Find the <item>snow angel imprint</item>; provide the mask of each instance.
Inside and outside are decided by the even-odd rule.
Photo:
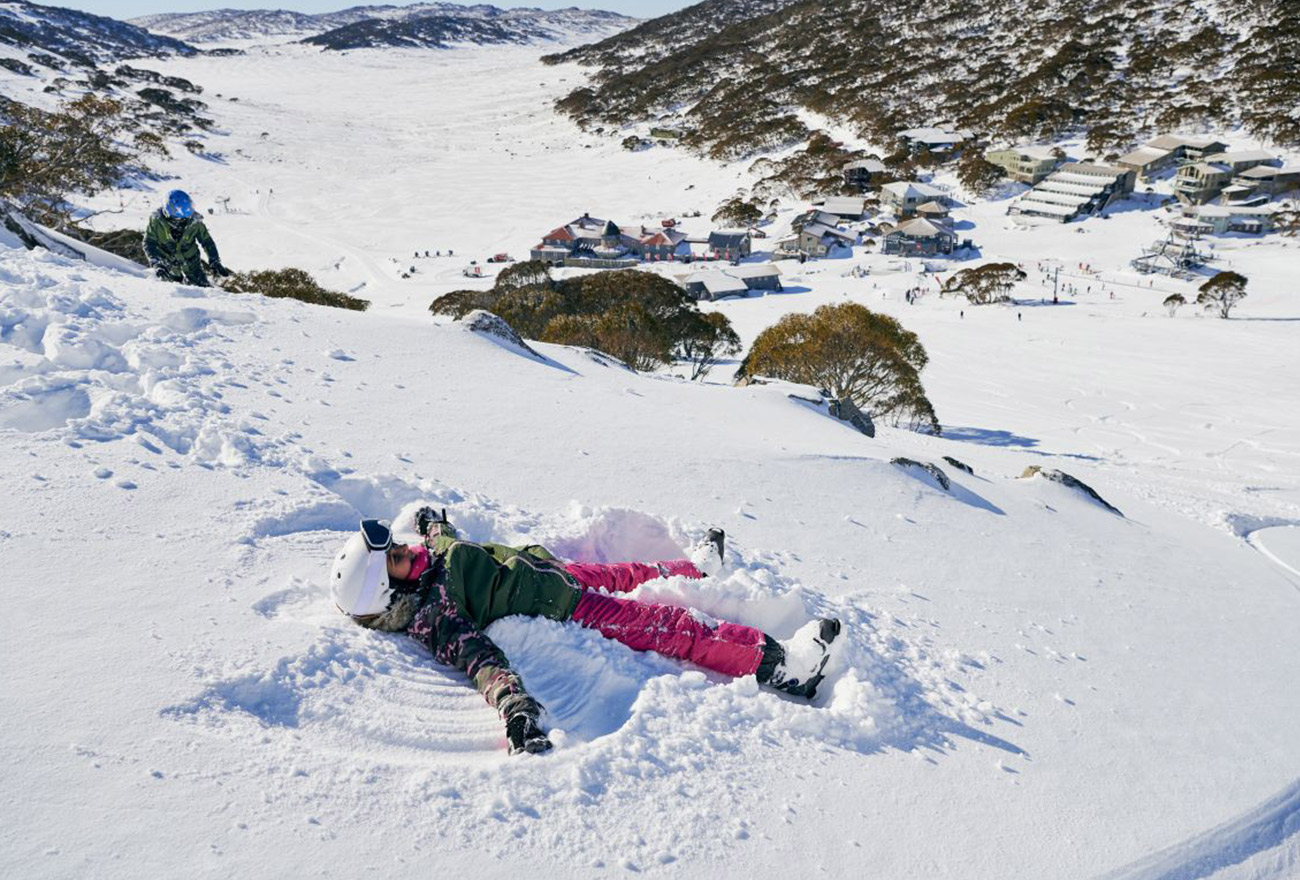
[[[504,721],[510,753],[547,751],[552,745],[539,724],[542,707],[529,695],[522,680],[484,630],[493,621],[511,615],[541,616],[582,625],[638,651],[651,651],[733,676],[755,675],[761,685],[798,697],[811,699],[822,680],[830,645],[841,629],[836,619],[813,620],[785,643],[755,628],[728,622],[704,623],[685,608],[644,603],[608,594],[629,592],[645,581],[666,576],[702,578],[722,570],[725,535],[714,528],[688,558],[658,562],[588,563],[564,562],[539,545],[516,547],[462,540],[445,516],[427,507],[416,512],[416,529],[423,539],[419,545],[394,544],[388,522],[363,519],[359,532],[350,537],[335,559],[329,584],[336,605],[364,627],[406,634],[431,652],[437,661],[462,669]]]

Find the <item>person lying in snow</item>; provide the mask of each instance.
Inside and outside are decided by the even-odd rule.
[[[403,632],[429,650],[438,661],[462,669],[505,722],[510,754],[546,752],[552,745],[538,724],[542,708],[527,692],[521,679],[483,630],[493,621],[511,615],[542,616],[559,621],[572,621],[637,650],[651,651],[737,677],[754,674],[760,684],[794,696],[811,699],[822,680],[830,644],[841,630],[838,619],[812,620],[784,643],[754,628],[728,622],[706,623],[686,608],[649,604],[608,595],[630,591],[648,580],[669,576],[701,578],[722,568],[725,535],[715,528],[687,559],[650,563],[565,563],[539,545],[516,547],[462,540],[445,517],[426,507],[417,512],[415,526],[424,539],[418,546],[394,543],[388,522],[366,519],[334,559],[330,580],[335,605],[364,627],[391,632]]]

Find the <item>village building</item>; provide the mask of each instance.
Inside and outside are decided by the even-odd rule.
[[[837,226],[839,221],[838,216],[819,208],[813,207],[796,216],[791,223],[792,227],[796,232],[806,225],[813,223],[818,223],[830,226]]]
[[[1179,135],[1160,135],[1122,157],[1115,164],[1133,171],[1139,181],[1149,182],[1164,172],[1185,162],[1198,161],[1207,154],[1219,153],[1227,149],[1227,145],[1211,138]]]
[[[555,266],[564,265],[575,259],[600,260],[616,260],[627,254],[621,230],[611,221],[591,217],[589,213],[545,234],[541,243],[530,250],[530,259],[541,260]]]
[[[1132,192],[1136,175],[1132,169],[1085,163],[1066,163],[1014,202],[1008,209],[1008,214],[1045,217],[1063,222],[1097,214],[1114,202],[1125,197]]]
[[[1174,193],[1179,200],[1193,205],[1206,203],[1218,197],[1234,176],[1232,169],[1225,165],[1208,162],[1193,162],[1179,168],[1174,184]]]
[[[897,136],[901,145],[912,153],[927,151],[935,153],[950,153],[967,141],[974,139],[973,132],[965,129],[951,130],[939,127],[921,127],[900,131]]]
[[[1116,163],[1119,167],[1126,168],[1134,172],[1138,181],[1145,182],[1151,181],[1161,173],[1177,164],[1177,156],[1171,151],[1148,146],[1142,146],[1120,157]]]
[[[671,226],[665,226],[657,229],[641,226],[638,231],[624,236],[623,242],[628,251],[644,260],[655,262],[666,260],[683,259],[689,252],[686,242],[688,237],[686,233]]]
[[[904,256],[931,256],[950,255],[956,248],[956,235],[947,225],[916,217],[884,231],[880,252],[886,254]]]
[[[1179,135],[1160,135],[1147,142],[1145,146],[1167,151],[1173,154],[1175,161],[1196,161],[1208,154],[1223,152],[1229,148],[1227,144],[1209,137]]]
[[[858,241],[858,234],[826,223],[811,221],[804,223],[795,229],[795,235],[777,242],[773,255],[774,259],[790,258],[825,257],[837,247],[850,248]]]
[[[1222,236],[1233,233],[1252,235],[1263,235],[1272,231],[1277,206],[1269,205],[1254,207],[1210,205],[1185,206],[1178,216],[1169,221],[1170,228],[1185,236],[1194,238],[1206,235]]]
[[[726,269],[727,273],[743,281],[749,290],[782,290],[780,268],[770,262],[759,264],[747,264]]]
[[[782,290],[780,268],[770,263],[764,263],[701,271],[679,276],[678,281],[687,293],[699,299],[712,300],[727,296],[744,295],[751,290]]]
[[[1206,155],[1202,161],[1191,163],[1180,167],[1174,182],[1174,194],[1182,201],[1189,204],[1203,204],[1221,196],[1231,185],[1244,186],[1233,179],[1261,167],[1280,169],[1281,161],[1271,153],[1261,150],[1222,152]],[[1247,189],[1233,189],[1230,195],[1235,200],[1254,193]]]
[[[847,185],[854,186],[861,192],[867,191],[872,185],[874,180],[880,177],[886,170],[884,163],[878,159],[868,158],[850,162],[843,166],[842,172],[844,180]]]
[[[839,219],[850,221],[862,220],[865,213],[865,199],[858,197],[827,197],[820,206],[822,211]]]
[[[945,222],[949,220],[950,216],[950,211],[948,206],[934,200],[916,206],[915,212],[916,216],[925,219],[937,222]]]
[[[691,273],[680,277],[679,282],[689,295],[693,296],[698,300],[714,300],[726,296],[745,295],[749,289],[744,280],[735,277],[719,269],[713,269]]]
[[[1234,201],[1262,196],[1266,197],[1279,195],[1300,188],[1300,165],[1279,167],[1267,165],[1259,165],[1242,172],[1234,177],[1230,186],[1224,189],[1224,198]]]
[[[621,227],[615,222],[585,215],[545,234],[539,244],[530,249],[530,259],[542,261],[553,266],[581,266],[599,268],[623,268],[644,261],[655,262],[672,260],[686,262],[695,259],[718,259],[737,260],[750,253],[750,237],[748,231],[719,231],[698,239],[691,238],[672,221],[665,221],[655,228],[642,225]]]
[[[748,230],[725,230],[711,232],[707,240],[712,258],[732,261],[739,260],[751,253],[752,243]]]
[[[921,183],[902,181],[882,185],[880,192],[880,201],[882,208],[891,210],[900,217],[913,214],[919,205],[931,201],[936,201],[942,204],[950,204],[951,200],[947,192],[937,187]]]
[[[1029,145],[988,151],[984,154],[987,161],[1004,169],[1011,180],[1032,184],[1036,184],[1045,178],[1064,161],[1064,156],[1058,156],[1050,147]]]

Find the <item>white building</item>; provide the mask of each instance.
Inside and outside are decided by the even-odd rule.
[[[1044,217],[1063,222],[1098,213],[1108,205],[1132,191],[1135,175],[1133,169],[1078,163],[1067,163],[1018,199],[1008,209],[1008,213]]]
[[[936,201],[944,205],[951,205],[951,200],[947,191],[927,184],[902,181],[882,185],[880,192],[880,201],[883,208],[888,208],[900,215],[913,213],[918,206],[929,201]]]

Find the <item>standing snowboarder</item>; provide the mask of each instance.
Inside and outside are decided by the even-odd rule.
[[[190,196],[180,189],[169,192],[167,203],[151,216],[145,233],[144,248],[152,268],[160,279],[175,282],[183,282],[202,287],[211,286],[203,267],[199,251],[200,245],[207,254],[210,271],[219,278],[233,274],[221,263],[217,248],[202,219],[195,213]]]
[[[547,751],[552,745],[539,725],[542,708],[526,691],[522,679],[483,630],[494,621],[514,614],[574,622],[639,651],[652,651],[733,676],[755,675],[760,685],[811,700],[823,678],[830,644],[841,631],[836,619],[813,620],[787,641],[778,641],[756,628],[709,619],[686,608],[644,603],[610,595],[629,592],[646,581],[666,576],[705,577],[703,569],[720,570],[724,551],[722,530],[712,530],[690,559],[651,563],[564,563],[537,544],[519,548],[463,541],[445,518],[424,507],[415,515],[415,527],[424,538],[421,545],[394,544],[388,523],[366,519],[336,557],[329,581],[336,606],[366,628],[406,633],[443,663],[460,668],[505,722],[510,753]]]

